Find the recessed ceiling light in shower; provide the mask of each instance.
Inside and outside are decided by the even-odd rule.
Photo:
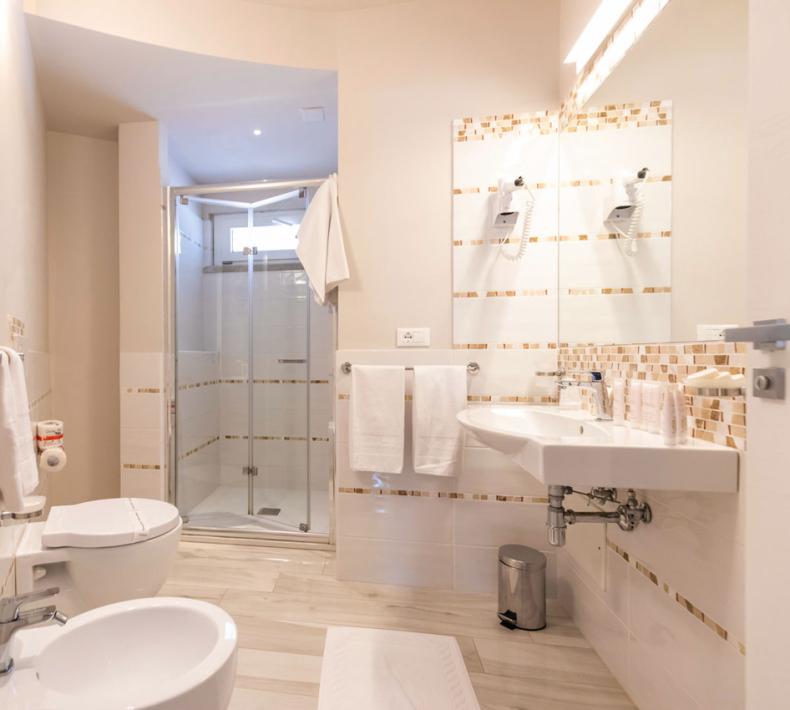
[[[261,136],[262,134],[262,130],[258,128],[254,128],[252,132],[254,136]]]

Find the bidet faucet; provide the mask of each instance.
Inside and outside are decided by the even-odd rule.
[[[572,380],[561,376],[558,380],[558,386],[562,389],[571,386],[577,386],[582,388],[591,390],[593,395],[596,407],[596,420],[601,421],[609,421],[613,420],[612,406],[607,387],[603,371],[597,370],[577,372]]]
[[[57,610],[55,606],[42,607],[24,611],[19,611],[23,605],[57,595],[60,591],[58,587],[53,587],[12,597],[0,598],[0,676],[10,673],[14,666],[13,659],[10,654],[10,643],[13,636],[17,631],[28,626],[46,622],[54,621],[62,625],[67,622],[68,617]]]

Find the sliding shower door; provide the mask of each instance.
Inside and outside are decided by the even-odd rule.
[[[287,243],[266,241],[280,233],[253,228],[298,220],[302,214],[295,210],[262,213],[231,211],[213,212],[179,204],[176,234],[176,413],[175,500],[189,528],[265,534],[328,534],[330,390],[333,318],[329,308],[315,304],[304,269]]]

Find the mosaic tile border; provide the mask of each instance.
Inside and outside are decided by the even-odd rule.
[[[627,392],[632,379],[669,383],[680,383],[686,376],[712,366],[717,367],[732,374],[745,374],[747,363],[747,344],[708,341],[690,343],[627,345],[561,345],[558,354],[558,368],[566,371],[595,369],[603,371],[610,382],[617,378],[625,379]],[[745,451],[746,445],[746,401],[744,396],[720,397],[707,397],[696,394],[693,390],[684,388],[691,437]],[[581,400],[583,408],[591,409],[591,399],[588,392],[583,390]],[[630,418],[630,411],[626,406],[626,421]]]
[[[555,341],[548,343],[456,343],[452,345],[453,349],[464,350],[557,350],[559,346]]]
[[[148,464],[126,463],[122,463],[121,467],[125,469],[140,470],[161,470],[162,466],[159,464]]]
[[[548,505],[548,497],[538,496],[522,496],[504,495],[491,493],[445,491],[433,491],[418,489],[393,489],[362,487],[341,487],[337,489],[339,493],[362,495],[383,496],[414,497],[460,500],[468,500],[484,502],[493,502],[514,503],[538,505]]]
[[[555,296],[588,296],[611,295],[646,295],[671,293],[671,286],[631,286],[627,287],[604,287],[586,288],[532,289],[479,292],[475,291],[455,292],[451,295],[456,299],[517,298]]]
[[[20,338],[24,337],[26,329],[25,322],[18,318],[8,314],[7,317],[9,340],[11,347],[18,350],[18,342]]]
[[[517,404],[558,404],[558,398],[554,395],[532,395],[528,396],[520,395],[503,395],[485,394],[473,395],[467,395],[467,402],[471,404],[482,403]],[[341,393],[336,396],[339,401],[346,401],[350,400],[350,394]],[[408,394],[405,397],[405,401],[412,401],[413,396]]]
[[[736,638],[732,634],[680,593],[676,588],[667,581],[663,580],[646,565],[637,559],[627,551],[611,541],[607,541],[607,547],[617,554],[621,559],[648,579],[660,591],[664,593],[704,625],[720,639],[728,643],[741,655],[747,654],[745,644]]]
[[[183,453],[178,455],[178,461],[181,461],[196,454],[201,451],[207,448],[213,444],[220,441],[220,436],[214,436],[198,446]]]
[[[259,379],[253,378],[253,384],[271,385],[272,384],[307,384],[307,379]],[[218,384],[249,384],[249,379],[239,378],[226,378],[218,380]],[[310,379],[310,384],[315,385],[330,384],[329,380]]]
[[[585,242],[615,240],[621,237],[615,233],[602,233],[593,235],[586,234],[533,236],[527,238],[528,244],[567,242]],[[513,238],[493,239],[453,240],[453,247],[460,247],[498,246],[504,244],[520,243],[520,239]],[[654,232],[641,232],[636,235],[636,239],[672,238],[672,230]]]
[[[558,183],[548,182],[525,183],[525,187],[531,190],[554,189],[558,187],[563,188],[581,188],[617,185],[621,184],[623,178],[610,178],[583,179],[565,180]],[[498,186],[493,185],[487,186],[469,186],[452,188],[451,195],[456,196],[475,194],[494,193],[498,192]],[[653,175],[645,178],[644,183],[661,183],[672,182],[673,178],[671,174]]]
[[[177,390],[182,391],[201,388],[219,384],[221,380],[217,379],[212,380],[208,380],[200,382],[190,383],[185,383],[178,385]]]
[[[41,395],[36,399],[29,402],[29,410],[31,410],[35,407],[42,403],[45,399],[52,395],[52,390],[48,390]]]
[[[643,103],[608,104],[599,109],[593,108],[567,116],[561,131],[568,133],[626,129],[662,126],[672,126],[672,100],[655,100]]]
[[[307,436],[287,436],[265,435],[253,435],[253,440],[258,441],[274,441],[297,442],[307,442]],[[249,439],[248,435],[244,434],[224,434],[221,438],[228,441],[239,440],[245,441]],[[330,441],[329,437],[311,436],[310,441],[315,443],[318,442],[328,443]]]
[[[123,389],[126,394],[160,394],[163,392],[162,388],[154,387],[140,387],[136,388],[132,387],[128,387]]]
[[[557,132],[559,125],[559,111],[542,111],[529,113],[493,115],[481,117],[465,117],[453,121],[453,141],[461,142],[496,139],[502,138],[512,134],[521,135],[525,134],[548,135]]]

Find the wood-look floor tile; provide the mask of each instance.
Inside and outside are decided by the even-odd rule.
[[[326,634],[326,629],[319,626],[312,626],[296,623],[284,622],[252,616],[233,614],[233,618],[237,625],[239,637],[239,647],[287,653],[292,653],[317,656],[323,656]]]
[[[181,597],[200,600],[215,604],[219,604],[227,588],[219,587],[211,587],[200,584],[183,584],[175,582],[166,582],[159,592],[157,596]]]
[[[622,689],[563,682],[544,678],[513,678],[487,674],[471,673],[470,676],[482,710],[637,710]]]
[[[379,628],[456,636],[483,710],[633,710],[633,705],[556,601],[548,599],[549,627],[541,632],[510,631],[498,625],[495,596],[342,581],[336,580],[333,552],[191,542],[182,544],[172,572],[161,594],[202,599],[223,606],[235,619],[239,633],[239,658],[236,686],[229,710],[316,710],[326,627],[334,625]]]
[[[253,593],[231,588],[223,597],[220,605],[233,615],[248,616],[257,616],[268,619],[326,626],[337,625],[412,631],[448,635],[458,634],[483,638],[496,639],[530,645],[534,642],[526,633],[514,639],[509,631],[500,626],[494,610],[480,611],[415,603],[362,599],[350,599],[334,596],[324,596],[290,593]]]
[[[239,648],[237,659],[237,675],[252,678],[288,681],[309,684],[318,684],[320,679],[322,660],[320,656],[278,652],[255,649]]]
[[[234,692],[227,710],[316,710],[319,699],[309,696],[280,693],[237,687]]]
[[[483,639],[475,637],[475,642],[485,673],[500,676],[520,678],[534,678],[607,687],[619,688],[619,685],[595,651],[589,648],[566,647],[532,643],[528,644]]]

